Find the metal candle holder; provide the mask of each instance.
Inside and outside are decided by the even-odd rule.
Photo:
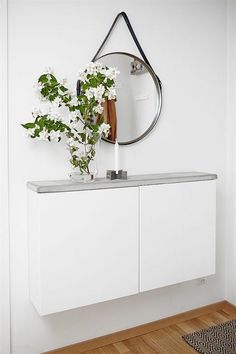
[[[122,170],[118,170],[118,172],[115,171],[117,170],[107,170],[106,177],[106,178],[111,180],[120,179],[126,180],[127,178],[127,171]]]

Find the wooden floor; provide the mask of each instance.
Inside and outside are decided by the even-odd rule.
[[[225,322],[231,319],[236,319],[236,307],[225,301],[216,303],[182,313],[156,321],[125,330],[71,345],[66,347],[55,349],[43,354],[123,354],[127,353],[138,354],[152,354],[156,353],[163,354],[175,354],[198,353],[182,340],[182,335]]]
[[[227,306],[214,312],[172,325],[140,336],[95,349],[88,351],[82,353],[87,354],[123,354],[127,353],[138,354],[152,354],[156,353],[165,354],[173,354],[198,353],[182,340],[182,335],[214,325],[224,322],[231,319],[236,319],[236,310]]]

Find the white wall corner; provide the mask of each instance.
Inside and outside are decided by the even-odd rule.
[[[0,285],[0,353],[5,354],[10,354],[10,305],[9,256],[9,240],[8,207],[8,102],[8,79],[7,70],[8,54],[7,56],[8,48],[8,11],[7,0],[0,0],[0,68],[1,72],[0,75],[1,79],[0,84],[0,104],[1,114],[0,121],[1,119],[0,132],[0,184],[1,188],[0,207]]]
[[[235,131],[236,127],[235,122],[236,105],[235,101],[236,83],[236,71],[235,67],[236,51],[236,25],[235,21],[236,15],[236,2],[233,0],[227,0],[227,109],[226,134],[227,138],[226,153],[226,198],[227,202],[226,207],[226,265],[225,283],[226,299],[235,305],[236,305],[236,285],[235,281],[236,267],[236,235],[235,212],[236,184],[235,186],[236,163],[236,154]]]

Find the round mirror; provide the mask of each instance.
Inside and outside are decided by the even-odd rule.
[[[162,101],[161,82],[151,68],[141,59],[131,54],[120,52],[115,52],[106,54],[96,59],[103,64],[112,67],[116,67],[120,73],[117,78],[116,83],[116,91],[117,97],[115,101],[105,101],[103,115],[104,121],[110,124],[111,128],[108,138],[103,140],[113,143],[117,140],[119,144],[124,145],[133,143],[139,141],[151,131],[157,122],[160,114]]]

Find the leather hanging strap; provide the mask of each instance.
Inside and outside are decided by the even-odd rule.
[[[147,63],[151,68],[151,66],[140,44],[134,31],[127,15],[125,12],[120,12],[116,17],[106,36],[98,50],[92,60],[93,61],[95,61],[109,37],[110,37],[111,33],[117,22],[120,17],[123,17],[124,20],[136,45],[145,63]]]
[[[116,17],[109,30],[101,45],[94,56],[92,60],[93,61],[95,61],[99,55],[106,42],[110,36],[112,31],[114,28],[117,22],[120,17],[123,17],[124,20],[135,43],[145,63],[154,71],[143,50],[140,44],[134,31],[127,15],[125,12],[120,12]],[[77,95],[79,95],[80,91],[80,81],[77,81]],[[161,86],[161,82],[158,76],[155,74],[159,83],[160,87]]]

